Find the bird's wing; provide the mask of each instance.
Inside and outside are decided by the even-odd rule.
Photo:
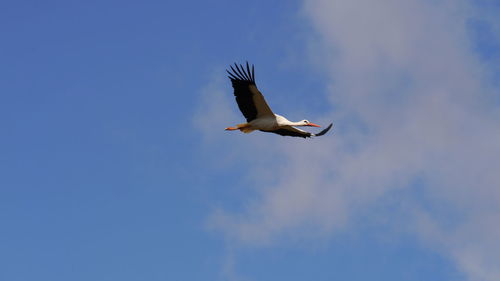
[[[230,67],[232,71],[226,70],[229,74],[228,78],[231,80],[234,90],[234,94],[236,98],[236,101],[240,110],[248,122],[257,118],[269,116],[274,117],[274,114],[268,105],[260,91],[257,88],[255,83],[254,66],[250,69],[248,62],[246,64],[246,71],[243,65],[238,66],[235,62],[234,69],[232,65]]]
[[[274,133],[283,136],[288,136],[299,137],[308,138],[314,136],[321,136],[325,134],[332,128],[333,124],[332,122],[329,126],[320,132],[316,134],[315,134],[308,132],[302,130],[292,126],[284,126],[277,130],[270,131],[266,131],[262,130],[261,131]]]
[[[332,122],[330,125],[325,128],[325,129],[320,132],[316,134],[313,135],[315,136],[321,136],[325,134],[332,128],[333,124]]]
[[[302,130],[292,126],[282,126],[280,129],[276,130],[269,131],[265,131],[265,132],[269,132],[281,135],[282,136],[287,136],[300,137],[307,138],[313,136],[313,134]]]

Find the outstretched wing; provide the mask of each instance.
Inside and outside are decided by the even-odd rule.
[[[282,136],[287,136],[298,137],[307,138],[313,136],[313,134],[294,127],[292,126],[284,126],[277,130],[267,131],[263,131],[265,132],[269,132],[281,135]]]
[[[248,122],[261,117],[270,116],[274,117],[274,114],[268,105],[260,91],[257,88],[255,83],[254,66],[250,69],[248,62],[246,64],[246,69],[241,65],[234,64],[235,68],[230,66],[232,72],[226,70],[229,74],[228,78],[231,80],[234,90],[234,94],[236,98],[236,101],[240,110]]]
[[[321,136],[325,134],[332,128],[333,124],[332,122],[329,126],[320,132],[316,134],[315,134],[308,132],[302,130],[292,126],[284,126],[280,129],[271,131],[267,131],[261,130],[261,131],[274,133],[283,136],[288,136],[297,137],[308,138],[312,136]]]
[[[330,125],[320,132],[316,134],[313,135],[315,136],[321,136],[325,134],[332,128],[333,124],[332,122]]]

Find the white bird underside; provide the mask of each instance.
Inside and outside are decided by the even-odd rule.
[[[323,135],[330,130],[333,124],[331,124],[324,130],[317,134],[309,133],[293,126],[308,126],[321,127],[306,120],[295,122],[290,121],[284,117],[273,113],[255,83],[254,67],[253,64],[251,70],[247,61],[246,69],[241,65],[235,64],[236,69],[230,66],[232,72],[226,71],[231,75],[227,77],[231,80],[238,106],[248,123],[239,124],[234,127],[229,127],[225,130],[239,130],[245,133],[249,133],[255,130],[274,133],[284,136],[302,137],[307,138],[313,136],[319,136]]]

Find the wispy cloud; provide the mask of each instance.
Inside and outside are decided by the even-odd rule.
[[[469,18],[479,16],[467,1],[395,1],[305,0],[304,9],[322,39],[321,50],[326,58],[319,66],[331,73],[331,80],[327,82],[330,93],[328,100],[334,102],[338,111],[327,114],[336,116],[336,134],[306,143],[287,139],[268,143],[259,148],[279,154],[279,159],[266,158],[274,172],[272,178],[259,178],[256,170],[249,169],[259,186],[257,199],[250,201],[243,212],[218,211],[210,221],[232,239],[252,243],[268,243],[283,235],[290,236],[330,235],[361,214],[369,213],[372,205],[384,200],[384,195],[397,190],[408,190],[419,196],[400,198],[408,208],[397,210],[407,212],[412,219],[408,231],[414,231],[427,243],[451,258],[472,280],[500,280],[500,223],[500,111],[495,99],[499,91],[489,79],[494,69],[482,60],[473,46],[467,25]]]

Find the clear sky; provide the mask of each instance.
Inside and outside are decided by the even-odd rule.
[[[0,279],[12,281],[99,280],[226,280],[230,281],[301,280],[440,280],[500,281],[500,70],[500,2],[493,0],[471,1],[384,0],[218,1],[19,1],[0,3]],[[247,61],[255,64],[256,83],[274,110],[294,121],[304,119],[324,125],[334,121],[334,129],[322,138],[303,140],[256,132],[248,135],[222,130],[245,120],[237,110],[225,69],[230,63]]]

